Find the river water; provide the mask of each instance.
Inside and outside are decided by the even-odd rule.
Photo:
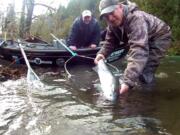
[[[0,134],[5,135],[180,135],[180,57],[169,57],[162,61],[161,65],[158,70],[156,76],[157,81],[155,86],[152,88],[137,88],[131,91],[126,95],[122,96],[114,103],[106,101],[99,94],[93,84],[97,83],[96,77],[90,74],[94,71],[91,69],[86,70],[84,67],[78,67],[78,71],[73,69],[74,72],[79,72],[77,76],[72,80],[68,79],[63,68],[50,69],[36,69],[35,71],[39,76],[45,85],[41,88],[37,88],[27,85],[26,76],[16,80],[9,80],[5,82],[0,82]],[[121,67],[118,62],[114,63],[117,67]]]

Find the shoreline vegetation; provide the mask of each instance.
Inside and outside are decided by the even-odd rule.
[[[83,10],[86,9],[91,10],[94,16],[99,19],[99,0],[88,0],[84,1],[80,0],[70,0],[66,8],[60,5],[58,9],[54,9],[54,8],[46,5],[40,4],[48,9],[44,14],[36,16],[33,15],[34,8],[41,3],[36,3],[36,0],[26,0],[27,2],[22,2],[22,10],[20,14],[15,12],[15,4],[10,4],[6,11],[0,11],[0,38],[5,39],[11,39],[15,40],[19,38],[25,39],[31,36],[39,37],[44,40],[52,43],[53,39],[50,35],[51,32],[59,38],[63,38],[66,39],[69,33],[72,23],[76,17],[80,15]],[[172,30],[173,40],[171,47],[168,51],[168,55],[180,55],[180,13],[180,0],[158,0],[154,1],[150,0],[131,0],[138,5],[139,9],[141,9],[158,17],[163,20],[168,24],[169,24]],[[99,20],[102,30],[106,27],[105,22]],[[28,5],[28,1],[31,3]]]
[[[17,64],[13,62],[8,61],[1,58],[0,59],[0,82],[2,82],[6,81],[10,79],[15,80],[21,77],[26,75],[27,67],[25,66],[27,65]]]

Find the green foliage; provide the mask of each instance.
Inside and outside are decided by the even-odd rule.
[[[163,20],[170,25],[173,33],[173,38],[176,40],[180,40],[180,8],[180,1],[178,0],[146,0],[136,0],[140,8],[146,11],[155,15]]]
[[[176,55],[180,55],[180,41],[175,41],[172,45],[170,49],[168,50],[168,54],[173,56]]]
[[[172,45],[168,52],[169,55],[180,55],[180,21],[180,1],[178,0],[144,0],[135,0],[135,1],[139,6],[142,10],[149,12],[147,13],[152,13],[152,14],[157,16],[157,17],[162,19],[163,20],[168,24],[169,24],[172,30],[173,40],[174,40]]]

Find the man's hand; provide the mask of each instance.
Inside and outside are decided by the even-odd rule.
[[[75,46],[69,46],[69,48],[73,50],[77,50],[77,47]]]
[[[105,59],[105,56],[102,54],[97,54],[97,55],[94,61],[95,64],[98,64],[98,61],[101,59]]]
[[[129,86],[124,83],[120,85],[122,86],[121,87],[119,91],[120,95],[121,95],[128,92],[129,88]]]
[[[96,48],[98,46],[96,44],[92,44],[91,43],[90,48]]]

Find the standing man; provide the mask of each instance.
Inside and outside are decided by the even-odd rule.
[[[73,23],[68,40],[67,41],[68,46],[73,50],[76,50],[77,48],[88,47],[92,48],[96,48],[99,43],[100,39],[100,27],[97,20],[93,17],[91,11],[87,10],[85,10],[81,13],[83,14],[79,17],[77,17]]]
[[[169,26],[164,22],[158,18],[154,16],[143,11],[139,10],[135,4],[127,4],[126,6],[126,1],[122,0],[118,1],[119,0],[101,0],[99,6],[100,14],[100,18],[105,20],[107,22],[108,26],[107,32],[104,45],[98,53],[95,59],[96,65],[100,59],[105,59],[116,47],[121,45],[120,42],[124,44],[129,47],[127,58],[127,66],[124,72],[123,77],[123,82],[120,87],[119,93],[122,94],[127,92],[130,88],[134,87],[135,83],[138,80],[146,84],[152,83],[154,79],[154,75],[156,70],[160,63],[160,59],[165,56],[165,52],[166,52],[170,45],[171,39],[171,31]]]

